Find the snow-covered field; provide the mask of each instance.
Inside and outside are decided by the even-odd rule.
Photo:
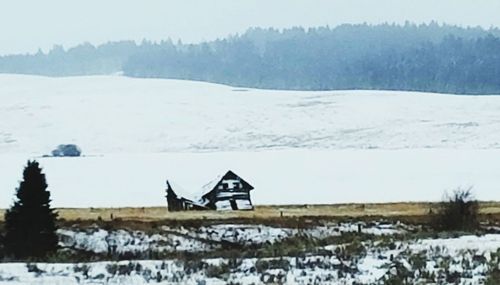
[[[136,79],[117,76],[100,76],[56,78],[16,75],[0,75],[0,153],[23,153],[40,154],[47,153],[60,143],[78,143],[87,154],[118,153],[141,153],[211,151],[243,151],[280,148],[325,149],[364,149],[441,148],[488,149],[500,147],[500,96],[459,96],[411,92],[385,91],[330,91],[318,92],[253,90],[200,82],[158,79]]]
[[[394,233],[404,233],[407,226],[400,224],[379,224],[369,225],[361,223],[364,232],[379,235],[362,241],[348,240],[346,244],[334,244],[323,246],[319,251],[291,256],[251,258],[202,258],[112,261],[83,263],[0,263],[0,284],[174,284],[364,284],[483,284],[488,278],[491,285],[495,280],[492,272],[500,269],[500,234],[472,235],[434,239],[430,238],[395,238]],[[151,236],[141,232],[129,232],[122,230],[111,232],[100,229],[75,231],[68,229],[60,230],[59,234],[65,236],[61,240],[62,247],[107,254],[111,244],[117,246],[116,252],[137,251],[145,253],[151,251],[194,251],[201,252],[215,249],[216,245],[202,246],[198,243],[226,241],[241,245],[256,244],[271,244],[288,237],[298,236],[301,241],[306,237],[320,239],[358,230],[356,224],[328,224],[301,230],[255,225],[222,225],[202,227],[198,229],[166,228]]]
[[[177,153],[134,155],[116,154],[99,157],[59,158],[40,158],[39,161],[44,168],[55,206],[70,207],[145,206],[165,205],[165,180],[170,179],[190,191],[197,191],[203,185],[229,169],[234,171],[253,185],[252,199],[255,204],[318,204],[350,202],[425,201],[437,201],[441,199],[444,191],[460,187],[474,186],[475,195],[482,200],[500,200],[500,166],[500,150],[460,150],[438,149],[406,150],[351,150],[317,151],[293,150],[249,152]],[[0,155],[0,207],[7,207],[10,203],[21,176],[27,157],[22,155],[5,155]]]
[[[169,178],[189,191],[196,192],[201,186],[230,168],[257,188],[251,195],[255,204],[286,204],[439,200],[445,190],[473,186],[477,197],[483,200],[500,200],[499,168],[500,146],[500,96],[469,96],[389,91],[329,91],[321,92],[253,90],[206,83],[163,79],[135,79],[117,76],[100,76],[57,78],[16,75],[0,75],[0,208],[9,206],[26,160],[37,157],[46,171],[55,206],[78,207],[164,205],[165,180]],[[39,158],[61,143],[77,143],[88,157],[74,158]]]
[[[322,254],[305,258],[283,257],[279,264],[285,262],[285,268],[274,268],[277,258],[241,258],[233,259],[219,258],[203,259],[201,254],[223,250],[222,246],[238,248],[252,246],[256,248],[277,243],[288,238],[296,238],[300,241],[307,239],[319,240],[348,233],[360,232],[379,238],[392,236],[396,234],[403,234],[415,227],[399,223],[393,224],[384,222],[362,223],[329,223],[303,228],[285,228],[274,226],[243,224],[219,224],[194,227],[182,227],[163,226],[151,233],[135,230],[105,230],[95,225],[87,228],[64,228],[58,230],[60,251],[64,252],[73,251],[90,253],[111,259],[121,256],[135,257],[136,261],[75,263],[50,264],[46,263],[0,263],[0,284],[145,284],[150,283],[173,284],[199,284],[203,279],[208,284],[227,284],[232,281],[238,284],[262,284],[261,279],[287,278],[293,284],[310,284],[310,278],[326,281],[341,274],[333,270],[341,271],[339,258],[335,257],[337,245],[327,246],[321,250]],[[183,252],[196,253],[201,257],[183,259],[158,258],[159,254],[179,254]],[[370,268],[358,273],[362,275],[375,271],[382,276],[385,270],[376,268]],[[142,259],[156,255],[159,261]],[[351,282],[360,278],[352,276],[344,280]],[[270,263],[271,268],[265,269],[263,265]]]

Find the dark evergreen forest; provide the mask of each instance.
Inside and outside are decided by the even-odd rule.
[[[0,72],[60,76],[120,73],[134,77],[187,79],[229,84],[234,86],[275,89],[320,90],[341,89],[370,89],[411,90],[466,94],[500,94],[500,29],[464,28],[433,23],[422,25],[407,24],[403,25],[384,24],[380,25],[342,25],[334,28],[324,27],[306,29],[294,28],[283,30],[252,28],[243,34],[200,44],[185,44],[168,40],[155,43],[147,41],[137,44],[133,41],[111,42],[97,47],[87,43],[65,50],[57,45],[49,52],[24,55],[12,55],[0,57]]]

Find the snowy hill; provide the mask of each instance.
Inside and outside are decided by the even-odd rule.
[[[409,148],[500,148],[500,96],[450,96],[424,93],[371,91],[343,91],[309,92],[250,90],[200,82],[154,79],[137,79],[115,76],[53,78],[16,75],[0,75],[0,114],[0,153],[28,153],[40,155],[48,152],[61,143],[76,143],[88,154],[113,153],[150,153],[180,151],[241,151],[283,148],[319,149],[368,148],[396,149]]]
[[[197,82],[157,79],[137,79],[115,76],[53,78],[16,75],[0,75],[0,190],[0,208],[9,205],[27,159],[36,157],[44,167],[55,205],[84,207],[165,205],[164,195],[165,179],[171,179],[194,193],[205,183],[231,169],[255,186],[252,196],[254,204],[284,204],[407,201],[435,201],[440,199],[444,190],[473,186],[480,200],[500,200],[498,158],[500,154],[500,96],[467,96],[391,91],[345,91],[303,92],[241,89],[227,86]],[[72,158],[40,158],[61,143],[76,143],[88,157]]]

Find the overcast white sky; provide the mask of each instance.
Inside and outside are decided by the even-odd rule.
[[[295,26],[307,27],[328,25],[333,26],[344,23],[370,23],[393,22],[402,23],[406,20],[418,23],[435,21],[466,26],[500,27],[500,0],[344,0],[340,1],[330,0],[186,0],[169,1],[165,0],[0,0],[0,54],[33,52],[40,48],[47,50],[55,44],[61,44],[67,47],[86,41],[97,44],[112,40],[132,39],[139,41],[143,39],[158,40],[169,38],[176,40],[180,38],[185,42],[197,42],[242,32],[253,26],[281,28]]]

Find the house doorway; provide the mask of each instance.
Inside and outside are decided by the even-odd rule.
[[[232,210],[236,210],[238,209],[237,206],[236,201],[234,199],[230,199],[230,203]]]

